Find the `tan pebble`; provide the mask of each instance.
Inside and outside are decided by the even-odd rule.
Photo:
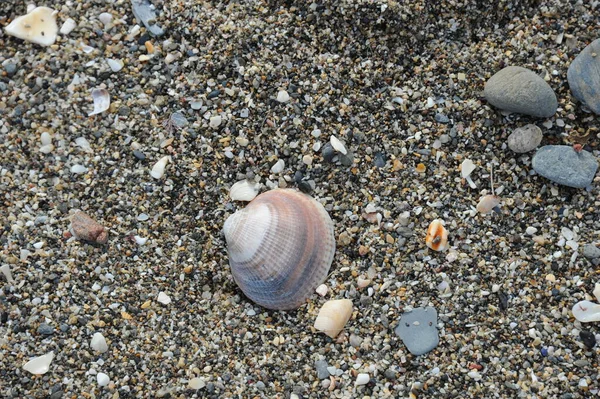
[[[390,234],[386,234],[386,237],[385,238],[387,243],[390,244],[394,244],[395,240],[394,239]]]
[[[151,303],[151,301],[149,300],[145,302],[141,305],[142,310],[143,309],[146,309],[150,307]]]
[[[366,279],[362,278],[364,277],[359,277],[357,280],[357,286],[360,288],[364,288],[370,285],[371,281],[372,280]]]
[[[126,320],[132,320],[133,318],[130,314],[124,311],[122,311],[121,314],[122,318]]]
[[[547,275],[546,276],[546,280],[553,283],[554,281],[555,283],[556,279],[554,275],[553,274],[549,274]]]
[[[193,266],[189,265],[184,268],[184,273],[189,274],[193,271]]]
[[[103,244],[107,242],[108,238],[108,232],[104,227],[82,211],[77,211],[71,218],[71,224],[70,229],[75,237],[79,239],[98,244]]]
[[[500,200],[497,196],[493,195],[486,195],[481,198],[476,208],[479,213],[485,214],[491,212],[494,208],[500,204]]]
[[[146,41],[145,44],[146,49],[148,53],[149,54],[153,54],[155,50],[154,46],[151,41]]]
[[[419,163],[416,167],[416,171],[419,173],[424,173],[426,171],[426,167],[423,163]]]
[[[393,162],[393,171],[400,171],[398,170],[402,169],[402,165],[400,161],[397,159],[396,158]]]
[[[359,247],[359,255],[364,256],[369,253],[369,248],[367,246],[361,245]]]
[[[352,238],[347,232],[343,232],[339,235],[338,239],[338,243],[340,246],[344,246],[348,245],[352,242]]]

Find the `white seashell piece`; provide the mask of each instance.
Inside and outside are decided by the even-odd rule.
[[[166,166],[170,160],[170,156],[165,156],[156,162],[152,169],[150,173],[152,177],[156,179],[160,179],[163,177],[166,167]]]
[[[92,96],[94,104],[94,110],[87,116],[92,116],[103,112],[109,109],[110,105],[110,95],[106,89],[94,89],[92,92]]]
[[[68,18],[63,24],[61,27],[59,32],[63,35],[67,35],[73,31],[77,25],[75,21],[71,18]]]
[[[284,103],[289,101],[290,99],[290,97],[287,91],[283,90],[280,90],[277,95],[277,96],[276,100],[281,103]]]
[[[600,302],[600,283],[596,283],[595,286],[593,293],[597,300],[598,301]]]
[[[102,334],[97,332],[92,337],[90,344],[90,348],[96,352],[100,353],[104,353],[108,351],[108,345],[105,338]]]
[[[50,352],[46,354],[38,357],[33,358],[23,365],[23,369],[35,375],[39,375],[44,374],[49,371],[49,367],[54,357],[54,352]]]
[[[100,373],[97,374],[97,380],[98,386],[102,387],[106,386],[110,383],[110,379],[108,375],[100,372]]]
[[[0,266],[0,271],[5,277],[8,283],[12,285],[15,281],[13,278],[10,267],[8,264],[7,264]]]
[[[322,284],[318,286],[315,291],[318,294],[322,297],[326,296],[328,292],[328,286],[324,284]]]
[[[485,214],[491,212],[494,208],[500,204],[500,198],[494,195],[488,195],[481,197],[481,198],[476,208],[479,213]]]
[[[55,43],[58,31],[58,27],[56,21],[56,11],[47,7],[36,7],[25,15],[15,18],[5,29],[6,33],[17,38],[38,44],[44,46],[49,46]]]
[[[332,338],[334,338],[341,332],[352,315],[353,307],[352,301],[348,299],[343,299],[339,300],[331,300],[325,303],[319,312],[314,324],[315,329],[316,329]]]
[[[581,322],[591,322],[600,321],[600,304],[594,303],[590,301],[585,300],[579,302],[573,306],[572,311],[573,314],[576,319]]]
[[[162,304],[167,305],[171,303],[171,299],[165,292],[161,291],[158,295],[157,297],[157,301]]]
[[[285,164],[284,160],[280,159],[270,168],[271,173],[277,174],[282,172],[284,170],[285,166]]]
[[[330,138],[330,143],[333,148],[338,152],[344,155],[348,154],[347,153],[347,150],[344,145],[336,136],[332,135]]]
[[[472,172],[476,169],[476,166],[470,159],[466,159],[462,162],[461,167],[461,174],[462,178],[466,179],[471,188],[473,188],[473,189],[477,187],[475,183],[472,180],[470,176]]]
[[[252,201],[257,195],[260,189],[260,184],[252,181],[247,180],[239,181],[232,186],[229,193],[230,197],[233,201]]]
[[[334,257],[335,245],[333,222],[322,205],[311,197],[293,189],[277,189],[259,195],[245,208],[233,214],[226,220],[223,229],[228,249],[229,261],[234,279],[246,296],[256,303],[266,308],[284,310],[294,309],[303,304],[319,284],[324,282]]]
[[[113,59],[107,58],[106,61],[113,73],[114,72],[118,72],[123,68],[123,64],[124,65],[122,61],[117,59]]]

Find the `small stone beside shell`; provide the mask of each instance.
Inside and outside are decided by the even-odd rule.
[[[438,251],[443,251],[448,248],[448,233],[443,224],[443,220],[437,219],[432,221],[427,231],[426,241],[426,245],[431,249]]]
[[[85,213],[81,211],[77,211],[71,218],[71,231],[76,238],[97,244],[103,244],[107,242],[108,238],[108,231],[101,224],[97,222]]]
[[[332,338],[334,338],[341,332],[352,315],[353,307],[352,301],[348,299],[343,299],[339,300],[331,300],[325,303],[320,310],[314,324],[315,329],[316,329]]]

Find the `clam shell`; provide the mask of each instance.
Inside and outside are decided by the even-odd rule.
[[[437,220],[432,221],[428,228],[426,239],[426,245],[430,248],[436,251],[443,251],[448,248],[448,233],[440,219],[435,219]]]
[[[572,311],[573,314],[576,319],[581,322],[593,322],[600,321],[600,304],[594,303],[590,301],[585,300],[577,303],[573,306]]]
[[[303,304],[306,300],[325,279],[334,257],[335,245],[333,222],[321,204],[309,196],[291,189],[277,189],[259,195],[245,208],[231,215],[226,221],[223,229],[228,249],[229,261],[234,279],[246,296],[259,305],[270,309],[287,310],[296,308]]]

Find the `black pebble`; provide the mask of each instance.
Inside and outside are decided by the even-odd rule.
[[[508,308],[508,299],[509,299],[507,294],[501,291],[500,290],[497,294],[499,299],[500,305],[500,309],[503,310],[507,310]]]
[[[207,95],[207,99],[212,99],[218,97],[221,93],[221,91],[219,90],[213,90]]]
[[[298,185],[299,190],[303,192],[303,193],[310,194],[312,191],[312,187],[309,182],[305,181],[301,181]]]
[[[336,151],[335,151],[330,143],[327,143],[322,147],[321,152],[323,157],[326,162],[332,162],[333,159],[336,155]]]
[[[596,344],[596,340],[595,336],[592,332],[588,331],[580,331],[580,337],[582,341],[587,348],[592,349]]]

